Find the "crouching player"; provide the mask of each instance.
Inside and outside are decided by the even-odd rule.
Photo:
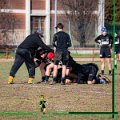
[[[81,83],[94,84],[94,81],[96,78],[97,73],[99,69],[97,65],[98,64],[93,63],[81,64],[83,65],[76,63],[75,68],[74,66],[75,71],[74,69],[76,76],[77,74],[77,81],[76,81],[79,85]]]
[[[51,50],[52,51],[47,51],[43,49],[39,49],[41,50],[38,50],[36,55],[37,61],[36,59],[35,64],[36,68],[39,67],[41,72],[42,80],[41,82],[44,82],[45,80],[45,74],[47,67],[48,65],[49,67],[49,63],[50,65],[53,61],[54,57],[55,56],[53,51]]]
[[[93,82],[93,80],[95,80],[97,73],[99,69],[97,65],[98,64],[93,63],[81,64],[76,63],[76,61],[74,61],[74,59],[70,56],[70,52],[69,55],[69,59],[68,66],[70,70],[70,72],[68,76],[69,79],[66,80],[66,83],[70,83],[71,81],[73,82],[77,82],[78,84],[83,83],[92,84]]]

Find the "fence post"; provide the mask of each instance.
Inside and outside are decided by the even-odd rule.
[[[93,53],[92,58],[92,62],[94,62],[94,47],[92,50]]]
[[[8,48],[6,48],[6,59],[8,59]]]

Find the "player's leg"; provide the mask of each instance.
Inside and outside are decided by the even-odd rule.
[[[100,58],[101,62],[101,74],[104,75],[105,62],[105,58]]]
[[[120,60],[120,46],[116,45],[115,50],[116,55],[115,56],[115,66],[117,69],[117,64]]]
[[[107,48],[105,52],[105,59],[106,59],[109,71],[109,75],[112,75],[112,69],[111,56],[111,52],[110,48]]]
[[[67,67],[67,66],[69,59],[69,55],[68,51],[67,51],[63,53],[62,56],[62,64],[63,62],[62,69],[62,73],[61,84],[64,85],[65,83],[66,76],[66,72],[68,72]]]
[[[118,53],[117,56],[117,60],[120,61],[120,53]]]
[[[25,61],[26,65],[28,69],[29,76],[28,83],[31,84],[33,83],[33,80],[35,76],[35,65],[34,60],[31,55],[31,53],[27,50],[26,49],[24,56],[23,54]]]
[[[16,73],[20,67],[23,63],[24,62],[24,58],[19,54],[19,50],[17,50],[16,53],[15,60],[13,65],[10,71],[8,82],[10,84],[12,84]]]
[[[112,69],[111,58],[106,58],[107,63],[109,71],[109,75],[113,74],[112,73]]]
[[[66,75],[66,65],[62,65],[62,72],[61,83],[62,85],[65,84],[65,81],[66,77],[65,79]]]
[[[101,48],[100,51],[100,55],[101,67],[101,74],[104,74],[105,63],[104,50],[105,52],[104,48]]]
[[[66,76],[65,83],[68,83],[71,81],[69,77],[70,71],[70,67],[67,67],[66,70]],[[68,82],[66,82],[66,81],[67,81]]]
[[[49,64],[46,68],[45,75],[45,82],[48,82],[51,72],[51,71],[54,67],[54,63]]]
[[[56,52],[55,55],[54,63],[53,74],[53,81],[49,84],[52,85],[57,83],[57,79],[58,69],[58,65],[61,60],[62,56],[62,52]]]
[[[44,62],[42,62],[39,67],[41,74],[42,78],[42,82],[46,81],[45,80],[45,75],[46,69],[45,71],[46,63]]]

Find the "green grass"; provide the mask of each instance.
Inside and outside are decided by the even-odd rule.
[[[111,95],[112,91],[111,88],[112,84],[104,85],[80,85],[74,84],[62,86],[58,84],[54,86],[47,85],[43,84],[36,84],[41,78],[40,77],[40,73],[39,69],[36,69],[36,73],[35,84],[32,85],[28,85],[27,83],[28,77],[28,73],[25,65],[23,65],[17,73],[15,79],[15,84],[11,85],[8,85],[7,82],[9,74],[9,72],[13,63],[14,62],[0,62],[0,102],[0,112],[17,112],[21,114],[21,113],[26,112],[36,112],[37,114],[37,118],[40,118],[40,120],[112,120],[111,115],[104,115],[99,116],[95,115],[95,116],[70,115],[68,114],[69,110],[71,112],[75,111],[78,112],[84,112],[82,111],[89,112],[93,111],[98,112],[110,112],[112,107]],[[120,83],[119,85],[120,76],[119,78],[120,72],[120,65],[118,65],[117,73],[116,78],[116,101],[117,105],[116,108],[117,112],[120,112],[120,106],[119,108],[120,102]],[[40,113],[39,107],[38,105],[39,99],[39,95],[42,95],[41,94],[45,95],[45,98],[47,102],[47,114],[44,115]],[[0,116],[0,120],[35,120],[34,114],[32,117],[22,115],[20,116]],[[108,70],[106,65],[105,72],[107,74],[108,74]],[[105,75],[111,80],[112,80],[111,76]],[[97,64],[100,65],[99,61]],[[81,64],[83,63],[82,61]]]
[[[96,54],[83,54],[75,53],[71,53],[71,56],[74,57],[79,57],[86,58],[99,57],[99,54],[95,53]]]
[[[9,52],[7,57],[5,52],[0,52],[0,58],[8,58],[6,57],[10,58],[14,58],[15,56],[15,52]]]
[[[95,53],[93,54],[91,53],[87,54],[89,53],[85,54],[75,53],[71,53],[71,56],[77,58],[75,57],[86,58],[90,58],[94,57],[95,58],[99,58],[99,53]],[[8,54],[8,58],[14,58],[15,56],[15,52],[9,52]],[[6,53],[4,52],[5,53],[0,53],[0,58],[6,58]]]

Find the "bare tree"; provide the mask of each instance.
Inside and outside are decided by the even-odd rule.
[[[10,4],[9,0],[0,0],[0,43],[4,45],[7,45],[8,42],[9,44],[12,40],[11,36],[10,38],[10,33],[13,33],[14,31],[15,26],[16,22],[16,18],[14,14],[10,12]]]
[[[60,0],[61,4],[62,5],[68,19],[69,19],[72,26],[71,25],[72,33],[72,34],[75,38],[77,40],[80,42],[80,46],[85,46],[86,42],[91,39],[93,39],[90,37],[94,36],[95,32],[96,31],[92,28],[94,27],[95,29],[95,18],[96,20],[94,12],[98,7],[98,0],[63,0],[61,2]]]

